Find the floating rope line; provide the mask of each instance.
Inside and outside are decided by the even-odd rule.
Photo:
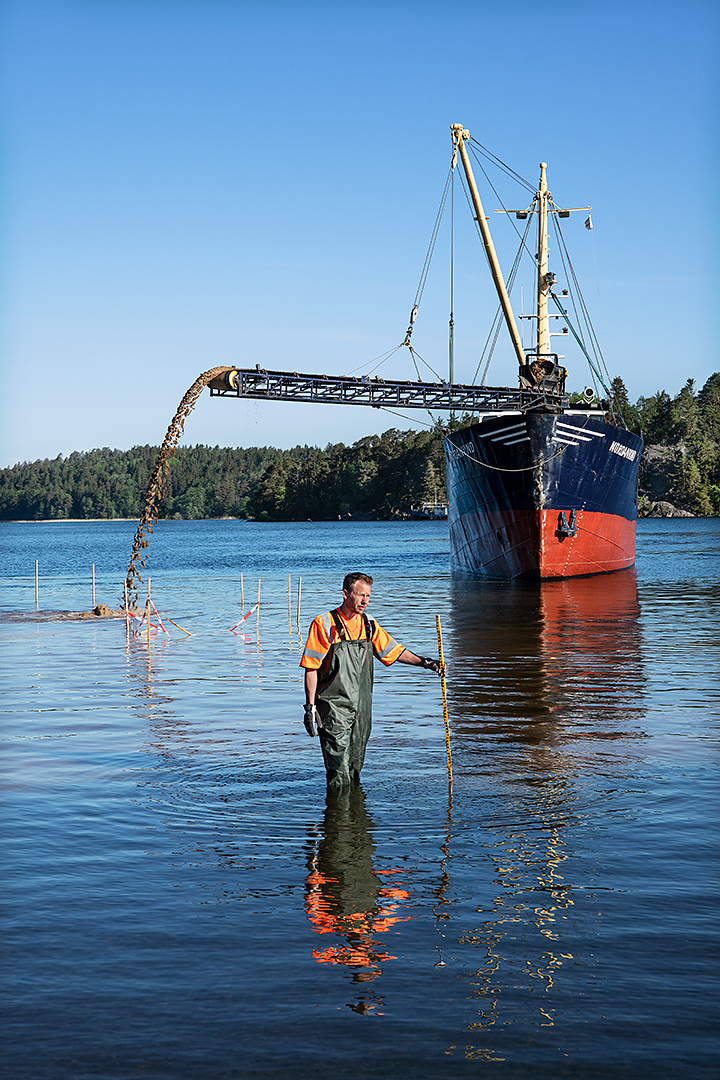
[[[138,602],[138,586],[143,580],[141,571],[146,565],[148,554],[149,535],[157,519],[168,473],[170,460],[174,454],[183,431],[185,421],[194,407],[199,396],[209,382],[233,368],[225,366],[211,368],[199,376],[185,394],[169,426],[161,448],[146,492],[143,513],[135,535],[126,577],[127,601],[132,609]]]

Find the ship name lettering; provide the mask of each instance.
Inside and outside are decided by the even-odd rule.
[[[634,461],[637,453],[636,451],[616,441],[613,441],[610,446],[610,451],[629,460]]]

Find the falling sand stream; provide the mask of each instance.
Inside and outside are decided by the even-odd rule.
[[[126,597],[123,601],[131,611],[138,604],[138,586],[143,580],[141,572],[145,567],[148,555],[149,536],[156,521],[168,474],[170,461],[176,451],[185,423],[203,389],[213,380],[234,369],[226,365],[209,369],[199,376],[184,395],[169,426],[162,445],[146,492],[144,508],[134,539],[126,579]]]

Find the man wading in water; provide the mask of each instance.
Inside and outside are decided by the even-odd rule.
[[[358,781],[371,728],[373,673],[373,655],[387,667],[397,661],[441,674],[438,660],[417,656],[392,639],[378,624],[368,618],[365,611],[371,595],[372,577],[361,573],[347,574],[343,582],[343,604],[337,609],[319,616],[312,622],[300,666],[305,669],[305,687],[306,699],[304,723],[309,736],[319,735],[327,776],[328,791],[335,793],[347,789],[353,781]]]

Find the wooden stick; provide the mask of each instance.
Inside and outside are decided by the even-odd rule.
[[[303,578],[299,577],[298,584],[297,612],[297,621],[298,631],[300,631],[300,611],[301,591],[301,587],[302,579]]]
[[[95,576],[95,564],[92,564],[92,607],[94,608],[96,605]]]
[[[242,571],[240,575],[241,595],[241,613],[244,609],[244,597],[243,580],[243,576]]]
[[[443,655],[443,651],[440,618],[436,614],[436,622],[438,643],[442,696],[446,743],[447,764],[450,790],[452,791],[452,770],[450,741],[446,692],[445,669]]]
[[[35,590],[36,606],[36,610],[39,610],[39,581],[38,560],[36,560],[35,567]]]
[[[292,575],[288,574],[288,620],[289,630],[291,630],[291,576]]]
[[[129,643],[130,625],[130,619],[128,603],[128,598],[127,579],[125,582],[124,591],[125,609],[126,627],[127,643]]]
[[[193,635],[171,619],[166,616],[167,621],[171,623],[171,624],[175,626],[188,636],[192,636]]]
[[[152,579],[148,578],[148,593],[146,605],[147,621],[147,642],[148,648],[150,651],[150,614],[151,592],[151,580]]]
[[[259,637],[259,620],[260,602],[261,580],[259,577],[258,584],[258,592],[257,611],[256,628],[256,632]]]

